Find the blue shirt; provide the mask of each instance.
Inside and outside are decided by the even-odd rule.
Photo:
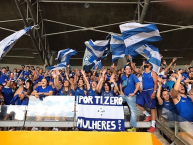
[[[4,101],[5,105],[10,105],[10,102],[13,98],[13,94],[14,96],[13,91],[11,88],[3,87],[1,92],[4,98]]]
[[[34,82],[34,84],[38,83],[40,81],[44,78],[44,75],[39,75],[39,74],[37,74],[36,78],[38,78],[38,79]],[[38,78],[39,77],[39,78]]]
[[[84,91],[87,91],[84,89],[81,90],[79,87],[75,90],[75,96],[85,96]]]
[[[95,92],[97,91],[95,91],[91,88],[90,88],[87,93],[88,96],[96,96],[99,95]]]
[[[44,88],[42,88],[42,86],[35,87],[37,88],[35,89],[37,92],[38,93],[49,93],[49,91],[53,91],[53,90],[52,86],[49,85]],[[45,97],[45,95],[40,95],[40,97]]]
[[[187,97],[180,97],[180,101],[176,104],[176,108],[178,112],[179,116],[180,116],[188,121],[193,122],[193,103],[190,97],[186,96]]]
[[[163,100],[163,104],[161,106],[166,109],[170,111],[175,114],[178,114],[176,107],[173,103],[169,102],[167,102]]]
[[[136,76],[137,75],[131,74],[130,75],[128,79],[126,76],[127,75],[123,75],[121,79],[121,83],[125,80],[127,80],[127,86],[123,88],[122,89],[122,90],[124,94],[124,95],[128,96],[130,93],[134,93],[135,89],[135,85],[140,82]]]
[[[65,95],[70,95],[71,93],[73,97],[75,94],[75,93],[71,88],[70,92],[68,91],[67,90]],[[61,87],[61,89],[59,91],[59,95],[64,95],[63,91],[63,87]]]
[[[25,75],[29,76],[30,75],[30,71],[24,71],[24,77]]]
[[[144,90],[153,89],[154,87],[154,83],[152,75],[152,71],[151,71],[148,73],[143,72],[142,75],[143,91]]]
[[[57,95],[58,93],[57,89],[56,88],[52,88],[53,90],[53,95]]]
[[[0,84],[4,83],[7,78],[8,80],[8,78],[5,74],[1,73],[0,80]]]
[[[101,95],[104,96],[110,96],[108,97],[112,96],[116,96],[114,94],[114,91],[112,90],[108,92],[106,92],[103,90],[102,89]]]

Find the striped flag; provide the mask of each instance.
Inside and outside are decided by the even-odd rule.
[[[31,26],[29,27],[28,27],[19,31],[18,31],[7,37],[1,41],[0,42],[0,59],[2,59],[10,50],[14,45],[19,38],[21,37],[34,27],[35,26]]]
[[[54,66],[51,66],[45,68],[48,70],[56,70],[65,69],[67,67],[66,62],[62,62]]]
[[[125,50],[126,48],[123,37],[122,36],[112,35],[111,34],[111,39],[110,44],[112,52],[112,64],[116,59],[123,58],[125,55]]]
[[[101,40],[93,42],[94,41],[90,40],[85,42],[86,47],[84,56],[83,61],[83,68],[87,73],[91,68],[92,70],[92,67],[98,64],[102,57],[107,46],[109,41],[107,40]]]
[[[60,63],[54,66],[51,66],[45,68],[48,70],[53,70],[62,69],[66,68],[67,64],[68,66],[70,62],[70,58],[72,55],[76,55],[77,53],[77,51],[72,49],[67,49],[63,50],[60,50],[58,53],[58,57],[57,55],[56,61],[57,59]]]
[[[69,63],[70,58],[72,55],[76,55],[77,53],[77,51],[72,49],[68,49],[70,48],[63,50],[61,50],[59,51],[56,59],[57,60],[60,62],[66,62],[67,66]]]
[[[160,54],[158,48],[157,48],[152,45],[148,44],[144,45],[142,45],[142,46],[133,50],[130,54],[132,57],[133,58],[139,54],[143,56],[151,63],[153,67],[153,71],[156,71],[154,72],[159,73],[160,68],[161,60]]]
[[[159,31],[156,26],[155,24],[149,24],[131,23],[127,23],[119,26],[126,46],[126,52],[125,50],[126,55],[129,55],[132,50],[132,49],[139,48],[141,46],[150,42],[154,42],[162,40],[161,35],[160,37]]]

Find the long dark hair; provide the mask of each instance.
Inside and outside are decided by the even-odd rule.
[[[107,81],[105,81],[103,85],[104,87],[106,83],[107,84],[109,88],[109,91],[111,91],[111,84]]]
[[[66,80],[63,82],[68,81],[69,84],[68,89],[68,93],[70,96],[71,92],[71,85],[69,81],[67,80]],[[63,85],[63,95],[67,95],[67,91],[65,91],[65,87]]]
[[[161,92],[161,96],[163,99],[163,92],[167,91],[168,93],[168,90],[164,89],[162,89]],[[174,104],[173,100],[170,96],[169,94],[169,102],[173,104]]]
[[[31,80],[27,80],[26,83],[29,83],[29,88],[27,90],[27,95],[31,95],[31,94],[33,91],[33,82]]]

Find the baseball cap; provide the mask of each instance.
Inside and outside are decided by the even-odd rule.
[[[145,61],[145,64],[150,64],[153,69],[153,66],[149,61]]]

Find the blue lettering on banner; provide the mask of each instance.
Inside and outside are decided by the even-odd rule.
[[[103,105],[118,106],[122,106],[122,97],[118,96],[78,96],[77,102],[78,104],[91,105]]]
[[[81,129],[88,130],[95,130],[102,131],[100,130],[107,131],[125,131],[124,124],[124,119],[104,119],[90,118],[78,117],[77,122],[77,127]]]
[[[77,102],[79,110],[78,109],[77,127],[81,129],[88,130],[108,131],[125,131],[124,124],[124,115],[122,107],[122,97],[118,96],[77,96]],[[112,114],[113,112],[119,114],[119,117],[114,114]],[[88,110],[90,108],[89,107],[93,109],[93,111]],[[96,112],[92,112],[94,111],[98,111]]]

